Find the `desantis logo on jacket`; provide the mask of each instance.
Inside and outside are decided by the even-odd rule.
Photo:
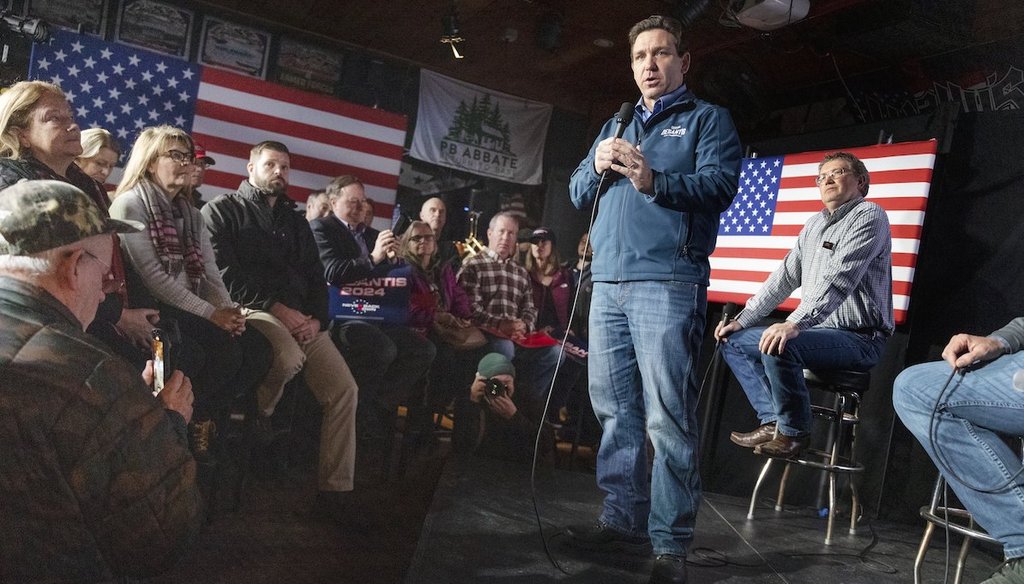
[[[660,135],[663,137],[681,137],[685,135],[687,130],[685,127],[679,126],[673,126],[662,131]]]

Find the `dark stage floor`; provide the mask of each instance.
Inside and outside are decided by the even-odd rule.
[[[545,529],[554,556],[568,574],[561,573],[547,561],[539,538],[530,500],[529,469],[487,459],[457,460],[448,456],[446,444],[418,452],[403,480],[383,481],[373,467],[361,468],[357,502],[352,518],[339,526],[314,513],[315,460],[308,456],[295,462],[282,474],[252,478],[246,486],[240,511],[219,513],[203,531],[195,548],[172,572],[150,582],[271,583],[374,583],[436,584],[582,582],[589,583],[645,583],[650,560],[580,554],[567,548],[559,531],[565,524],[595,518],[601,501],[591,472],[545,469],[538,474],[537,485]],[[697,543],[691,555],[690,582],[699,583],[883,584],[912,582],[912,565],[922,526],[874,521],[852,536],[840,528],[834,546],[823,546],[824,521],[808,510],[775,512],[766,500],[755,520],[746,521],[746,501],[708,493],[699,515]],[[987,577],[999,563],[993,555],[974,549],[968,559],[965,583],[976,583]],[[924,582],[943,582],[944,538],[940,533],[926,561]],[[872,529],[878,542],[862,559],[857,556],[872,543]]]
[[[568,523],[590,520],[599,512],[601,497],[592,475],[550,469],[538,475],[537,486],[549,548],[567,575],[554,568],[545,556],[537,530],[530,496],[528,469],[517,469],[496,461],[476,460],[462,462],[450,461],[442,475],[405,583],[416,584],[495,582],[516,583],[575,582],[592,584],[646,582],[650,567],[650,558],[611,557],[572,551],[559,530]],[[921,535],[921,527],[875,521],[860,526],[858,535],[848,535],[848,526],[838,527],[833,546],[823,545],[825,521],[806,510],[776,512],[768,501],[755,512],[755,520],[747,521],[747,501],[708,493],[699,514],[698,533],[691,555],[690,582],[697,583],[881,584],[913,581],[912,564]],[[974,550],[968,559],[964,582],[975,583],[987,578],[1000,562],[982,551]],[[938,535],[922,572],[923,582],[943,582],[944,536]],[[878,542],[867,554],[861,554],[872,542],[875,534]]]

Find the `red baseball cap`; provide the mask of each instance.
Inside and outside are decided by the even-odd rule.
[[[207,165],[212,166],[216,164],[213,158],[207,155],[206,151],[204,146],[198,143],[194,143],[195,155],[195,159],[198,161],[205,161]]]

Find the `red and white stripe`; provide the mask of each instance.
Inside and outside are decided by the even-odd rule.
[[[815,182],[820,161],[829,150],[785,155],[774,223],[771,236],[719,236],[716,250],[711,257],[711,283],[708,295],[710,301],[745,303],[779,265],[783,257],[795,244],[798,233],[807,220],[822,209],[820,194]],[[921,234],[936,155],[937,141],[923,141],[845,149],[862,159],[870,174],[869,199],[886,209],[891,226],[892,242],[893,305],[897,324],[904,323],[909,304]],[[799,289],[780,306],[785,310],[794,310],[799,303],[800,293]]]
[[[291,162],[289,196],[303,204],[311,191],[323,190],[331,179],[342,174],[354,174],[364,183],[367,197],[374,199],[378,226],[388,226],[395,201],[401,161],[407,128],[406,116],[345,102],[328,96],[306,92],[210,67],[203,67],[193,126],[193,136],[216,161],[216,165],[208,169],[202,191],[207,198],[234,189],[249,175],[246,168],[250,147],[263,140],[276,140],[288,146]]]

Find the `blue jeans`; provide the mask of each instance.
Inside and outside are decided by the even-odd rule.
[[[720,347],[721,354],[741,385],[762,424],[776,422],[780,433],[792,437],[809,435],[811,427],[811,406],[809,394],[804,380],[803,369],[841,369],[865,371],[876,365],[887,339],[879,334],[871,335],[840,329],[812,328],[801,331],[797,337],[788,341],[782,354],[777,356],[763,354],[757,347],[765,327],[753,327],[735,332]]]
[[[697,393],[697,362],[705,326],[706,290],[704,286],[676,282],[642,281],[618,283],[595,282],[590,313],[589,380],[593,408],[604,430],[597,460],[597,484],[606,494],[600,520],[619,531],[632,535],[650,534],[654,553],[684,555],[691,540],[702,493],[697,461],[697,425],[695,412]],[[647,478],[648,461],[644,424],[654,447],[653,471],[649,489]]]
[[[942,463],[938,465],[948,484],[977,522],[993,537],[1002,543],[1007,559],[1024,557],[1024,476],[1018,475],[1012,485],[992,493],[981,492],[1003,484],[1022,467],[1020,455],[1005,444],[998,435],[1024,436],[1024,393],[1013,389],[1012,377],[1017,370],[1024,368],[1024,351],[1011,355],[1003,356],[979,369],[954,378],[950,383],[941,404],[936,402],[951,372],[949,365],[944,362],[925,363],[905,369],[894,382],[893,405],[902,422],[914,435],[934,461],[938,453],[943,461],[963,482],[948,474]]]

